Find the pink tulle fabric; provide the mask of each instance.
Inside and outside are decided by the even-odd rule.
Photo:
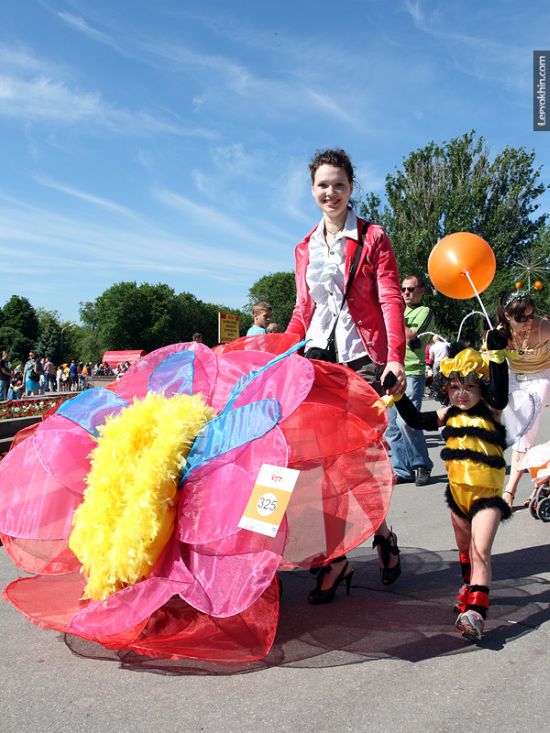
[[[343,366],[310,361],[293,354],[261,371],[274,355],[283,353],[297,341],[293,335],[274,335],[244,338],[212,350],[200,344],[176,344],[160,349],[136,362],[111,389],[127,402],[144,397],[164,367],[180,363],[183,350],[193,352],[192,392],[201,393],[218,414],[226,405],[235,385],[253,369],[261,372],[248,382],[232,405],[232,410],[276,399],[280,419],[267,433],[234,447],[193,469],[180,490],[175,530],[149,577],[98,602],[80,600],[84,584],[77,560],[67,547],[74,511],[82,500],[95,438],[74,420],[57,413],[45,420],[32,435],[18,444],[0,464],[0,531],[7,553],[19,567],[36,575],[11,582],[3,595],[33,622],[101,643],[108,648],[129,649],[152,656],[182,657],[236,661],[261,658],[270,650],[278,621],[278,587],[276,573],[281,568],[321,566],[366,540],[377,529],[387,513],[392,487],[391,468],[381,439],[387,420],[375,404],[378,396],[358,375]],[[274,539],[237,526],[263,463],[299,469],[299,478],[280,530]],[[184,355],[183,368],[166,369],[165,397],[177,392],[186,375]]]

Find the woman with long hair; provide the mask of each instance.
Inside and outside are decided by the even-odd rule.
[[[513,423],[513,428],[507,432],[520,435],[513,443],[509,478],[503,494],[504,500],[512,507],[519,482],[523,473],[521,462],[527,450],[535,444],[543,407],[550,403],[550,322],[536,314],[536,304],[527,291],[523,290],[502,292],[497,310],[497,324],[508,340],[507,349],[510,372],[509,388],[510,394],[508,406],[502,415],[505,424]],[[517,424],[518,415],[523,415],[524,424]]]

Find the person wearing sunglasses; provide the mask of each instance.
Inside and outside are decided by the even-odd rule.
[[[424,278],[418,274],[411,274],[403,279],[401,288],[405,309],[404,315],[406,340],[405,371],[407,378],[406,394],[417,409],[421,410],[425,384],[426,359],[425,346],[430,337],[421,335],[433,328],[433,311],[427,306],[422,304],[425,288]],[[427,486],[430,481],[433,463],[429,455],[424,433],[409,426],[398,414],[393,406],[388,412],[388,427],[385,433],[385,438],[391,449],[391,462],[397,484],[414,483],[418,486]]]
[[[550,403],[550,321],[537,315],[534,301],[526,290],[515,290],[502,293],[497,310],[497,326],[508,339],[507,356],[510,373],[509,387],[510,393],[508,406],[503,414],[503,422],[507,427],[510,438],[519,435],[512,446],[510,474],[503,495],[504,499],[511,507],[523,472],[520,464],[527,450],[535,444],[543,408]]]

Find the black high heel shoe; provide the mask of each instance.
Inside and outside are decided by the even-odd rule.
[[[380,572],[380,577],[382,584],[387,585],[393,584],[401,574],[401,565],[399,556],[400,552],[397,543],[397,536],[390,530],[390,534],[387,538],[382,535],[374,535],[372,546],[373,548],[379,548],[378,552],[380,560],[382,561],[383,567],[379,568]],[[394,567],[390,567],[390,563],[391,555],[397,556],[397,563]]]
[[[339,585],[344,581],[346,586],[346,595],[350,595],[351,582],[353,574],[353,570],[346,575],[346,572],[349,568],[349,562],[346,560],[341,571],[330,588],[323,590],[321,588],[324,578],[328,572],[332,569],[332,565],[326,566],[318,570],[317,577],[317,586],[308,594],[308,602],[312,605],[330,603],[334,600],[335,593]]]

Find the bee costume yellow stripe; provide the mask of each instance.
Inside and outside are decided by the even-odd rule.
[[[506,506],[501,498],[505,475],[504,449],[505,445],[504,428],[493,419],[490,411],[482,402],[466,411],[450,407],[442,434],[445,440],[445,447],[440,455],[445,461],[449,482],[447,493],[447,499],[452,509],[462,516],[471,517],[472,512],[478,510],[489,503]],[[501,501],[495,502],[496,497]]]

